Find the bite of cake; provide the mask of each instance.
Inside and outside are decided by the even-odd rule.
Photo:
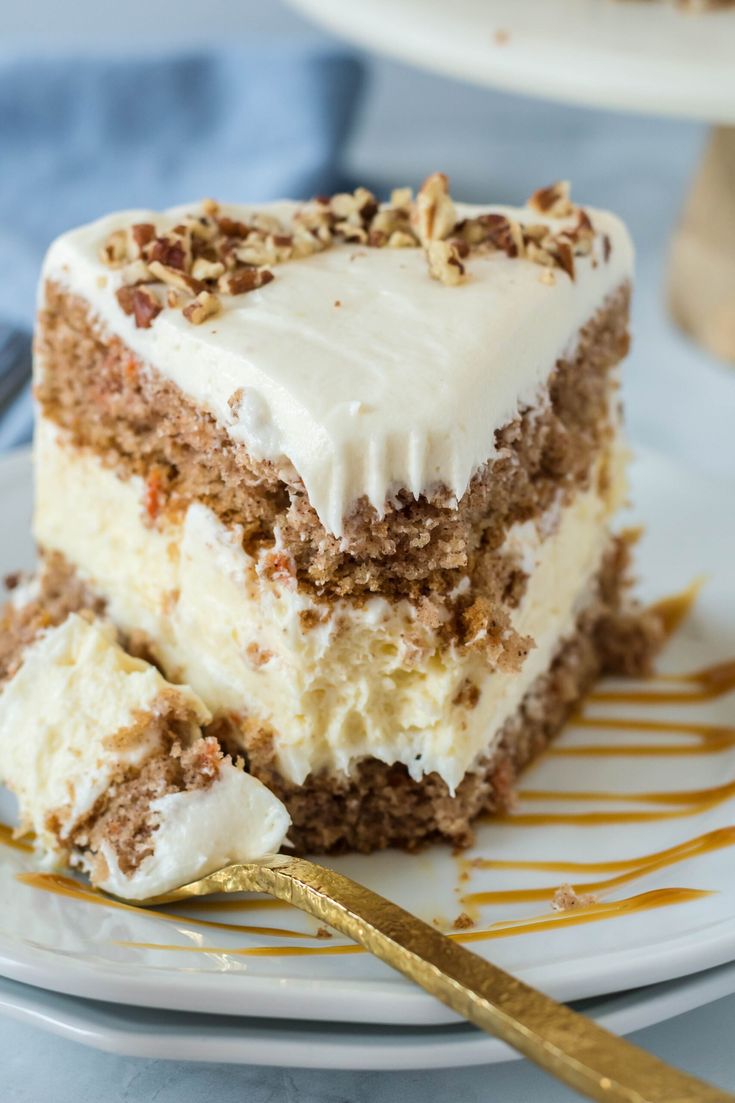
[[[52,244],[43,271],[37,345],[36,536],[42,555],[36,601],[47,608],[93,607],[113,624],[128,648],[153,660],[168,680],[192,687],[177,704],[285,803],[293,820],[288,837],[302,850],[321,851],[419,845],[435,837],[467,845],[477,815],[509,806],[518,770],[550,740],[602,670],[644,670],[656,639],[655,625],[629,602],[627,541],[610,530],[626,492],[617,369],[628,348],[628,308],[634,255],[626,229],[614,215],[576,206],[564,184],[538,190],[523,208],[454,204],[442,174],[433,174],[415,196],[400,188],[382,205],[366,189],[300,204],[285,201],[258,208],[201,203],[167,212],[127,211],[70,232]]]
[[[280,849],[290,824],[285,808],[267,788],[224,755],[215,737],[203,737],[200,728],[212,718],[202,701],[187,686],[171,685],[151,664],[127,654],[117,643],[112,625],[73,612],[58,625],[41,628],[22,650],[15,672],[7,670],[0,688],[0,759],[3,781],[17,794],[20,816],[19,833],[33,836],[38,851],[53,865],[70,864],[87,872],[94,885],[129,900],[155,896],[231,863],[255,860]]]

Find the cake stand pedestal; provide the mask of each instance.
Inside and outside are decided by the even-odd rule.
[[[715,126],[672,243],[668,301],[676,321],[713,354],[735,363],[735,10],[687,14],[672,0],[451,0],[373,0],[366,4],[342,0],[290,0],[300,11],[359,44],[424,68],[478,84],[583,105],[702,120]]]
[[[735,363],[735,127],[715,127],[713,131],[672,242],[669,272],[669,301],[672,315],[680,326],[717,357]]]

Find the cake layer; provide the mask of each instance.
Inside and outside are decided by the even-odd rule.
[[[570,633],[608,544],[607,521],[623,495],[622,452],[614,442],[599,459],[591,485],[566,504],[560,499],[539,518],[512,526],[499,553],[517,566],[526,581],[516,607],[489,609],[489,619],[508,613],[511,631],[534,645],[509,666],[502,642],[487,638],[486,617],[478,623],[477,637],[460,646],[444,636],[441,607],[373,596],[359,602],[340,600],[324,605],[300,589],[289,574],[271,571],[272,551],[248,555],[237,527],[226,528],[210,509],[196,503],[178,517],[163,516],[153,528],[144,519],[145,482],[137,477],[123,479],[100,463],[94,450],[77,448],[63,431],[42,419],[38,429],[36,537],[46,551],[60,553],[76,569],[83,584],[106,602],[109,615],[126,633],[143,633],[169,677],[188,682],[216,714],[237,713],[246,731],[270,732],[278,771],[296,785],[320,771],[347,773],[363,757],[403,763],[415,780],[436,773],[451,790],[489,749],[535,679],[548,668],[561,638]]]
[[[0,689],[0,778],[18,797],[21,833],[33,833],[36,848],[51,863],[71,861],[90,873],[94,883],[123,897],[140,898],[161,893],[234,861],[252,860],[279,849],[289,824],[286,811],[261,783],[223,757],[216,740],[201,738],[201,726],[212,718],[201,700],[186,686],[169,684],[155,667],[119,648],[112,625],[72,613],[57,625],[39,629],[31,642],[16,636],[17,664]],[[13,624],[29,623],[31,619],[16,608]]]
[[[167,212],[125,211],[66,234],[51,245],[43,276],[85,300],[103,327],[201,408],[257,461],[270,461],[284,481],[297,477],[325,531],[340,536],[355,505],[364,500],[381,518],[391,497],[403,489],[415,497],[436,492],[461,500],[476,472],[496,454],[495,433],[536,401],[555,361],[573,356],[580,330],[632,274],[632,248],[625,228],[612,214],[580,210],[551,188],[527,208],[455,206],[446,193],[446,180],[437,174],[428,181],[414,203],[381,211],[365,191],[304,210],[286,201],[263,208],[192,206]],[[173,289],[204,287],[204,273],[221,271],[235,257],[262,267],[250,270],[247,295],[222,294],[215,303],[203,291],[201,316],[166,308],[158,278]],[[128,302],[136,279],[154,281],[143,312]],[[389,243],[408,247],[370,247],[389,238],[375,223],[381,216],[405,226]],[[203,266],[179,269],[198,240]],[[294,258],[261,276],[263,264],[280,257],[279,250]],[[459,286],[445,286],[444,271],[453,264]],[[220,251],[206,254],[214,234]],[[306,239],[311,255],[298,254]],[[271,222],[269,233],[256,228]],[[233,288],[225,271],[225,290]]]
[[[567,499],[590,482],[591,468],[616,427],[614,367],[627,351],[628,289],[624,287],[603,304],[578,335],[574,357],[556,363],[549,355],[546,378],[531,407],[494,433],[487,427],[487,448],[495,448],[496,458],[478,470],[458,504],[443,487],[417,500],[402,490],[380,518],[364,498],[347,519],[342,540],[328,533],[318,518],[298,477],[268,463],[257,464],[246,447],[232,440],[225,425],[200,408],[154,366],[138,360],[123,342],[100,329],[88,303],[48,284],[37,343],[40,371],[36,389],[45,417],[70,430],[76,443],[94,448],[104,463],[123,473],[141,475],[147,479],[146,509],[152,522],[162,513],[180,511],[194,501],[205,503],[223,522],[243,525],[243,544],[249,552],[278,542],[284,568],[292,572],[299,586],[328,597],[371,592],[415,598],[431,590],[436,597],[453,590],[465,574],[481,586],[488,554],[502,542],[511,524],[539,515],[565,494]]]

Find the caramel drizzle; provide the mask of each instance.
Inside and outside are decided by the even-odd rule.
[[[682,806],[673,810],[598,811],[578,813],[554,812],[532,813],[514,813],[503,816],[488,817],[513,826],[532,827],[547,825],[570,824],[592,826],[631,823],[655,822],[697,815],[723,804],[735,794],[735,780],[709,788],[676,791],[628,793],[624,792],[588,791],[522,790],[518,795],[528,802],[549,801],[587,802],[597,804],[610,802],[629,803],[646,803],[665,806]]]
[[[119,901],[73,879],[59,874],[39,872],[23,872],[15,875],[20,882],[34,888],[75,900],[140,914],[150,919],[155,918],[179,924],[189,923],[210,928],[257,935],[310,939],[317,936],[294,929],[243,924],[236,924],[200,918],[154,909],[141,907]],[[239,908],[247,907],[248,903],[267,905],[271,901],[229,901],[228,903]]]
[[[601,757],[706,755],[720,752],[735,747],[735,728],[717,725],[635,719],[623,717],[599,717],[582,715],[573,717],[569,726],[597,730],[631,731],[665,735],[680,733],[695,737],[688,741],[669,743],[638,743],[622,742],[610,744],[575,744],[568,746],[551,746],[545,753],[552,757]]]
[[[665,638],[669,639],[679,628],[690,612],[706,580],[705,576],[698,576],[690,585],[680,592],[670,595],[659,600],[648,607],[648,611],[658,617],[662,623]]]
[[[577,893],[604,892],[659,870],[704,854],[735,845],[735,826],[729,826],[706,833],[656,853],[636,858],[598,862],[530,861],[512,861],[477,858],[464,863],[465,868],[488,870],[525,870],[573,873],[607,872],[617,874],[607,878],[576,883],[572,886]],[[482,891],[470,893],[463,897],[463,902],[471,905],[517,903],[551,899],[558,885],[547,885],[540,887],[502,891]]]
[[[32,847],[27,841],[15,836],[14,829],[4,823],[0,823],[0,844],[4,845],[11,848],[27,852],[31,851]]]
[[[460,943],[469,943],[510,937],[616,918],[620,916],[693,901],[712,895],[709,891],[681,888],[670,888],[651,891],[621,900],[592,904],[564,912],[553,912],[525,919],[501,921],[481,930],[471,930],[459,932],[447,932],[448,937]],[[136,949],[146,949],[188,953],[207,953],[241,957],[325,956],[366,953],[362,946],[350,944],[304,947],[300,946],[230,947],[164,944],[122,940],[115,944]]]
[[[735,660],[729,660],[689,673],[669,675],[659,674],[648,680],[654,683],[682,683],[694,686],[691,690],[670,689],[648,690],[624,690],[596,691],[589,695],[588,701],[596,702],[641,704],[645,705],[702,703],[716,699],[735,690]]]

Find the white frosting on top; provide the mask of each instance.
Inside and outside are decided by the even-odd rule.
[[[424,251],[338,244],[317,255],[277,265],[272,284],[238,297],[223,296],[223,312],[198,327],[190,324],[177,309],[165,309],[148,329],[138,329],[119,307],[114,294],[123,277],[99,260],[99,248],[112,231],[139,221],[154,221],[161,232],[174,226],[185,212],[200,213],[196,203],[161,214],[150,210],[123,211],[66,234],[52,243],[43,273],[88,300],[98,317],[138,355],[218,419],[254,458],[290,462],[298,473],[324,526],[339,536],[350,507],[364,494],[380,513],[388,496],[402,486],[418,495],[443,482],[459,499],[476,470],[493,454],[493,432],[513,418],[521,405],[532,404],[557,359],[574,346],[576,335],[608,295],[632,275],[633,249],[624,225],[612,214],[588,210],[595,230],[609,237],[612,252],[606,262],[598,235],[591,257],[576,257],[576,280],[555,268],[553,285],[541,280],[545,270],[531,261],[508,258],[504,253],[469,256],[467,281],[451,288],[429,278]],[[528,209],[458,205],[458,219],[489,211],[560,229],[575,219],[549,220]],[[289,222],[297,204],[282,202],[258,208]],[[222,212],[245,221],[254,208],[227,205]],[[229,400],[242,389],[241,402]]]

